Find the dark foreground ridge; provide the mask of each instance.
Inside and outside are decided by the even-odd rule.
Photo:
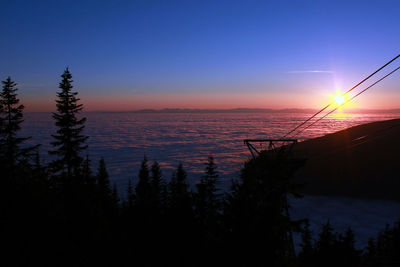
[[[298,143],[293,150],[296,155],[307,158],[307,162],[303,168],[298,171],[295,177],[298,182],[306,182],[307,186],[304,188],[304,192],[312,194],[329,195],[337,195],[368,198],[387,199],[400,201],[400,171],[399,167],[400,159],[399,153],[400,149],[400,119],[369,123],[353,127],[317,138]]]

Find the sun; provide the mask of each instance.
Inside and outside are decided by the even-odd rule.
[[[329,94],[329,97],[331,100],[332,107],[336,109],[341,112],[342,112],[344,106],[346,106],[346,108],[350,108],[350,109],[355,107],[354,104],[351,103],[351,94],[349,93],[343,93],[340,89],[336,89],[336,92],[333,94]]]
[[[343,104],[344,102],[345,104],[345,96],[343,94],[339,93],[338,93],[334,96],[334,100],[335,104],[339,106]]]

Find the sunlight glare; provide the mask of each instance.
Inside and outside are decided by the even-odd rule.
[[[346,109],[353,109],[356,107],[352,101],[350,101],[352,96],[351,97],[351,93],[346,93],[348,94],[343,93],[340,89],[336,89],[335,93],[331,94],[328,94],[328,96],[331,102],[333,108],[337,109],[337,110],[339,113],[343,111],[344,106],[346,106]]]
[[[340,105],[344,103],[345,101],[345,97],[340,93],[339,93],[335,95],[334,98],[335,104],[339,106]]]

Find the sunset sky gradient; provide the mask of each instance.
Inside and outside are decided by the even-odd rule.
[[[2,1],[0,56],[0,77],[3,81],[9,75],[19,84],[20,96],[28,111],[49,111],[55,109],[54,101],[62,72],[68,65],[73,76],[75,88],[87,110],[134,110],[148,108],[319,108],[331,100],[330,95],[339,89],[345,91],[361,80],[400,52],[400,2],[396,0],[368,1],[244,1],[154,1],[150,0],[132,1],[9,1]],[[357,100],[354,106],[362,108],[400,108],[400,73],[396,73]],[[400,65],[399,59],[387,71]]]

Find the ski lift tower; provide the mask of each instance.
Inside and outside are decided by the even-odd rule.
[[[288,148],[288,153],[290,153],[293,147],[298,141],[297,139],[246,139],[245,138],[244,143],[248,148],[253,157],[254,158],[255,158],[263,151],[272,151],[282,147]],[[258,143],[258,145],[255,144]]]

